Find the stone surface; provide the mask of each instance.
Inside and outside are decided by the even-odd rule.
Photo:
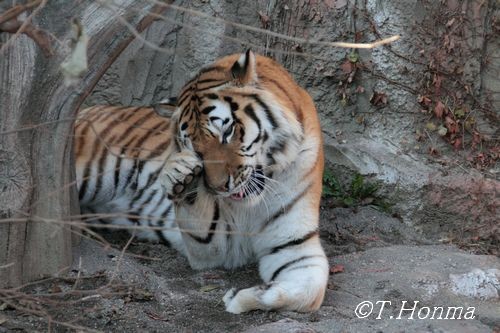
[[[165,19],[155,22],[142,36],[149,42],[162,47],[162,51],[153,49],[143,40],[137,40],[128,47],[99,83],[86,101],[87,105],[105,103],[131,105],[149,104],[176,94],[185,82],[202,67],[220,56],[250,48],[257,52],[272,56],[285,66],[297,80],[312,95],[320,114],[326,145],[326,156],[329,166],[337,177],[348,179],[358,172],[381,183],[381,192],[396,204],[392,207],[407,224],[436,239],[482,236],[483,229],[474,229],[478,224],[492,230],[496,220],[500,183],[493,178],[498,172],[498,163],[485,172],[490,177],[463,166],[463,159],[435,133],[428,133],[420,143],[415,132],[422,129],[429,118],[417,101],[420,90],[431,77],[427,66],[437,39],[432,34],[445,30],[446,26],[436,27],[430,18],[446,5],[449,11],[458,10],[456,2],[414,1],[308,1],[262,1],[248,2],[185,0],[176,4],[203,13],[206,17],[170,8],[165,15]],[[498,58],[493,57],[499,38],[483,38],[483,34],[491,34],[494,27],[488,20],[498,10],[491,5],[478,6],[474,1],[464,1],[462,10],[476,30],[478,39],[467,35],[463,44],[457,45],[469,60],[462,76],[463,83],[469,85],[485,103],[499,84],[498,78],[485,73],[498,66]],[[359,51],[359,58],[367,68],[358,71],[355,80],[343,90],[341,82],[346,79],[341,66],[351,50],[317,45],[312,41],[352,41],[356,32],[363,43],[400,33],[403,38],[387,47]],[[248,30],[231,22],[313,40],[309,43],[302,43]],[[499,125],[476,110],[474,114],[478,124],[489,138],[494,138]],[[370,99],[374,91],[386,94],[389,103],[383,107],[371,105]],[[477,201],[468,195],[469,189],[480,187]],[[443,154],[438,157],[429,156],[428,149],[432,146]],[[490,60],[481,65],[477,61],[491,53]],[[498,110],[493,98],[492,110]],[[475,230],[464,236],[463,230]]]

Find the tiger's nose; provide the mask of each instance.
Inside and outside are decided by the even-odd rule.
[[[231,189],[232,185],[232,178],[230,174],[224,182],[223,180],[223,183],[211,186],[215,191],[220,192],[227,192]]]

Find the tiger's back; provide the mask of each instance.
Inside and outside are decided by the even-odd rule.
[[[164,226],[163,218],[169,217],[173,220],[174,213],[172,204],[164,190],[157,183],[157,178],[165,162],[166,157],[170,154],[171,140],[169,119],[158,116],[152,108],[140,107],[121,107],[98,106],[80,110],[75,127],[75,162],[80,204],[84,213],[95,215],[88,218],[92,221],[133,226],[141,225],[150,226]],[[143,229],[138,232],[139,236],[145,239],[168,242],[159,230],[154,231]]]

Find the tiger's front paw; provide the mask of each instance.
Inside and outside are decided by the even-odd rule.
[[[178,152],[170,156],[164,167],[163,171],[160,177],[160,182],[166,187],[168,196],[172,200],[180,200],[187,191],[190,185],[192,185],[195,178],[201,174],[203,167],[202,161],[200,159],[194,152],[186,150],[184,151]]]

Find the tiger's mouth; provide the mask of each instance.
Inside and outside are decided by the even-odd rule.
[[[243,186],[237,192],[233,193],[229,196],[232,200],[238,201],[242,201],[248,197],[256,197],[262,193],[264,189],[265,185],[265,177],[263,172],[260,167],[259,169],[253,170],[250,176]]]

